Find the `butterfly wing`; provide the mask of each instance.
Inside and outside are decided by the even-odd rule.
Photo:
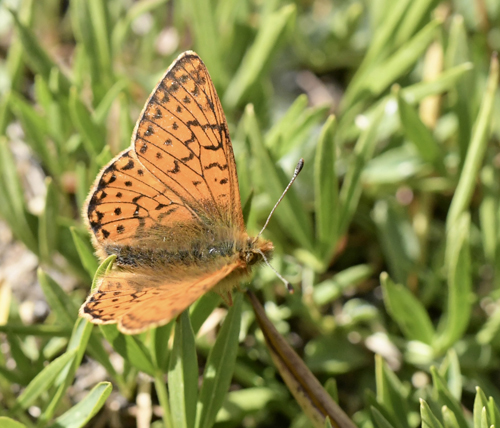
[[[210,228],[225,227],[244,233],[244,227],[235,162],[225,117],[218,97],[205,65],[194,52],[185,52],[173,63],[152,93],[137,123],[132,139],[132,148],[120,154],[105,167],[98,177],[86,205],[86,216],[98,249],[108,242],[132,245],[138,238],[147,234],[147,230],[160,226],[199,224]]]
[[[124,334],[137,334],[149,328],[164,325],[177,316],[196,300],[229,275],[241,265],[238,261],[224,266],[216,271],[194,277],[167,279],[161,278],[153,271],[136,274],[128,272],[112,272],[101,279],[97,289],[87,300],[80,309],[81,316],[96,324],[118,324],[118,329]]]
[[[201,59],[193,52],[189,51],[180,55],[161,80],[151,95],[137,124],[133,144],[139,159],[158,179],[195,210],[211,218],[218,219],[225,224],[232,224],[244,230],[235,162],[226,121],[220,102],[207,69]]]
[[[147,230],[167,221],[173,223],[187,223],[195,221],[196,217],[195,213],[180,199],[155,178],[138,160],[134,151],[129,149],[120,154],[101,172],[88,201],[84,217],[93,233],[98,249],[102,243],[109,241],[125,245],[130,245],[134,243],[137,237],[145,234]]]

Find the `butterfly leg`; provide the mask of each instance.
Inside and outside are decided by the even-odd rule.
[[[233,304],[232,294],[231,291],[221,292],[214,291],[218,294],[219,294],[222,299],[227,306],[231,307]]]

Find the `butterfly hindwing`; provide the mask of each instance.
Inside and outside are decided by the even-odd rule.
[[[170,280],[158,277],[153,271],[139,275],[127,272],[116,272],[109,274],[101,279],[98,288],[87,300],[80,309],[80,315],[97,324],[108,324],[117,323],[120,331],[127,334],[137,334],[151,327],[164,325],[177,316],[191,304],[238,268],[240,264],[236,261],[223,267],[219,270],[194,277],[187,276],[182,280]]]

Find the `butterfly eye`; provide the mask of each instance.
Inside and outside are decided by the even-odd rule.
[[[253,252],[247,252],[246,255],[246,263],[248,264],[252,264],[253,261],[254,263],[255,255]]]

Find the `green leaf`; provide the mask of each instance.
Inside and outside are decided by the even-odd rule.
[[[426,401],[420,398],[420,412],[422,423],[422,428],[444,428],[439,420],[433,413]]]
[[[368,161],[373,155],[377,141],[377,132],[379,124],[383,116],[385,108],[385,103],[381,103],[377,108],[372,117],[370,123],[362,133],[357,141],[354,149],[353,158],[350,162],[350,168],[347,173],[340,192],[339,200],[341,208],[338,231],[339,237],[345,233],[358,204],[361,194],[362,189],[361,184],[361,174],[363,169]]]
[[[439,336],[436,344],[437,352],[441,352],[447,349],[451,346],[460,338],[467,328],[472,308],[471,293],[472,288],[471,265],[469,243],[470,217],[468,213],[463,213],[460,218],[455,221],[453,225],[447,232],[446,256],[448,273],[447,275],[448,285],[448,297],[446,313],[439,326]]]
[[[227,78],[226,71],[222,60],[220,42],[220,36],[218,32],[215,16],[215,9],[209,0],[190,0],[186,2],[185,12],[189,12],[188,16],[191,23],[191,28],[193,29],[196,49],[206,64],[216,87],[220,87]]]
[[[443,408],[443,415],[445,428],[451,426],[455,426],[449,424],[457,424],[456,426],[460,428],[468,428],[468,425],[462,412],[461,405],[452,395],[448,389],[444,380],[438,373],[435,367],[431,367],[431,373],[433,381],[433,385],[434,393],[437,393],[437,404],[441,406],[445,406],[446,412]]]
[[[482,422],[483,418],[487,418],[488,416],[486,410],[488,403],[486,396],[480,387],[476,387],[476,394],[474,402],[473,413],[474,428],[482,428],[483,424]],[[488,421],[486,428],[489,428],[490,424]]]
[[[495,55],[491,58],[490,72],[486,89],[481,103],[481,107],[474,125],[473,131],[463,168],[448,213],[446,225],[448,229],[452,227],[469,205],[475,188],[478,174],[481,167],[488,143],[489,139],[492,114],[494,105],[495,96],[497,89],[499,77],[499,65],[497,56]]]
[[[313,297],[314,302],[318,305],[323,305],[339,298],[346,289],[353,288],[370,278],[374,272],[373,268],[368,265],[362,264],[345,269],[332,277],[314,286]]]
[[[198,368],[194,334],[191,325],[188,311],[184,311],[178,318],[175,324],[175,332],[174,341],[170,357],[168,383],[170,406],[173,424],[177,428],[190,428],[194,427],[196,412],[196,404],[198,392]]]
[[[190,311],[191,323],[194,333],[197,334],[202,325],[215,308],[219,306],[221,302],[221,297],[217,294],[213,292],[209,292],[204,295],[194,303],[191,307]]]
[[[370,409],[374,421],[377,428],[396,428],[395,426],[390,423],[387,419],[386,420],[380,411],[376,408],[372,406]]]
[[[399,284],[394,284],[386,273],[382,273],[380,276],[385,304],[391,316],[403,332],[407,340],[417,340],[427,344],[431,345],[434,339],[435,332],[430,318],[426,310],[418,299],[406,288]]]
[[[442,157],[441,150],[429,129],[424,124],[413,107],[403,99],[399,90],[397,94],[399,116],[401,121],[403,132],[408,139],[414,144],[423,160],[435,165],[439,172],[443,173],[445,171],[444,166],[441,161]]]
[[[497,220],[498,206],[498,192],[499,188],[494,167],[491,165],[487,165],[482,168],[480,175],[483,195],[479,210],[480,219],[480,223],[483,245],[485,256],[489,263],[495,265],[498,230]]]
[[[0,416],[0,426],[3,428],[26,428],[26,425],[25,425],[10,418],[4,416]]]
[[[22,23],[20,21],[18,17],[15,13],[12,13],[16,29],[16,33],[24,48],[24,56],[29,64],[33,71],[43,76],[43,77],[48,83],[53,69],[57,68],[55,64],[44,49],[39,45],[38,38],[32,31],[32,30]],[[60,82],[60,89],[65,93],[67,93],[69,89],[69,80],[60,72],[61,79]]]
[[[337,245],[338,234],[338,216],[339,212],[338,205],[339,194],[337,174],[335,165],[336,159],[336,147],[334,139],[336,122],[334,117],[330,116],[323,128],[317,145],[314,168],[315,203],[316,225],[316,236],[321,253],[322,258],[325,263],[329,262]]]
[[[175,324],[175,319],[165,325],[151,330],[151,344],[150,348],[151,350],[151,354],[154,359],[154,364],[158,371],[162,373],[168,373],[169,351],[169,342],[171,337],[172,329]]]
[[[105,134],[99,125],[93,120],[91,115],[79,98],[76,87],[72,87],[70,92],[69,105],[69,112],[74,125],[82,136],[85,148],[89,156],[95,156],[99,154],[105,146],[105,142],[103,137]]]
[[[92,119],[96,124],[101,125],[105,123],[106,118],[113,103],[124,90],[126,89],[129,82],[125,79],[120,79],[110,88],[99,104],[96,108],[92,115]]]
[[[37,255],[38,246],[32,230],[30,226],[27,212],[25,206],[24,195],[19,177],[16,170],[16,164],[9,149],[6,137],[0,137],[0,212],[4,218],[8,221],[10,227],[17,237],[32,251]]]
[[[229,311],[218,335],[215,343],[209,354],[206,365],[197,407],[196,422],[195,426],[198,428],[207,428],[212,427],[217,414],[223,403],[229,387],[232,378],[238,347],[238,340],[240,329],[243,294],[237,293],[234,299],[234,303]]]
[[[166,4],[168,0],[143,0],[143,1],[130,5],[124,17],[116,23],[112,31],[112,36],[111,36],[113,52],[117,55],[123,48],[124,42],[133,22],[142,15],[152,11]]]
[[[497,426],[500,422],[500,412],[497,405],[492,397],[489,397],[488,403],[488,407],[489,417],[492,422],[493,425]]]
[[[42,370],[30,383],[26,388],[18,397],[15,405],[11,412],[15,413],[21,409],[26,410],[42,393],[46,392],[55,379],[64,368],[76,355],[76,349],[65,353],[53,361]]]
[[[42,414],[38,419],[39,423],[46,423],[52,419],[62,398],[66,395],[66,392],[73,382],[77,368],[81,364],[92,330],[92,325],[80,318],[76,322],[67,349],[77,351],[74,361],[71,365],[67,365],[59,375],[55,381],[55,386],[58,386],[57,391],[52,395],[49,403]]]
[[[278,120],[266,134],[266,143],[269,148],[274,149],[279,144],[280,140],[285,139],[285,135],[295,131],[295,124],[300,121],[301,117],[303,117],[306,111],[308,104],[308,99],[306,95],[302,94],[296,98],[292,105],[288,108],[284,115]]]
[[[391,56],[388,59],[374,67],[370,72],[370,79],[365,80],[366,89],[373,95],[379,95],[392,83],[408,71],[409,68],[420,58],[422,54],[435,37],[437,29],[442,24],[436,20],[430,22],[411,39],[402,46]]]
[[[47,140],[48,127],[48,123],[43,117],[38,114],[32,106],[17,93],[13,92],[9,94],[9,103],[13,113],[20,121],[26,134],[27,141],[46,168],[57,177],[59,176],[61,169],[54,152],[49,149],[50,145]]]
[[[414,104],[419,102],[426,97],[429,96],[441,94],[451,89],[455,88],[457,84],[462,81],[464,76],[470,75],[474,67],[472,63],[467,62],[444,71],[436,79],[429,81],[421,81],[401,89],[400,95],[404,97],[405,101],[413,105]]]
[[[54,424],[51,425],[47,428],[77,428],[84,427],[98,412],[101,409],[112,390],[112,386],[110,382],[100,382],[77,404],[56,419]]]
[[[288,4],[277,11],[269,15],[260,25],[255,41],[247,51],[238,70],[228,86],[224,98],[224,104],[231,109],[239,105],[250,89],[260,78],[266,66],[269,62],[278,43],[283,37],[287,26],[294,22],[296,9],[294,4]],[[203,37],[207,37],[205,33]]]
[[[71,1],[70,15],[75,36],[82,50],[80,54],[84,59],[89,68],[94,98],[96,105],[100,101],[111,85],[112,77],[111,61],[112,57],[110,35],[111,26],[109,21],[108,12],[108,7],[101,2],[93,0],[89,1],[77,0]]]
[[[154,376],[155,370],[150,353],[140,340],[134,336],[121,334],[115,325],[99,325],[101,331],[106,339],[112,346],[114,350],[133,366],[147,374]]]
[[[108,12],[108,8],[106,4],[98,0],[89,0],[87,4],[89,13],[88,20],[92,27],[93,33],[93,39],[96,43],[93,47],[93,56],[98,64],[99,72],[99,77],[105,85],[112,79],[112,67],[111,63],[113,59],[110,43],[110,30],[111,26],[109,21]]]
[[[266,189],[272,200],[277,201],[280,197],[288,182],[284,173],[272,160],[268,151],[263,143],[262,136],[252,106],[246,106],[245,115],[246,133],[250,141],[253,153],[260,166],[256,171],[266,171],[266,174],[259,173],[255,178],[260,180],[262,187]],[[312,226],[302,204],[296,195],[292,186],[275,213],[284,229],[301,245],[307,249],[312,249]]]
[[[462,375],[460,367],[460,362],[456,350],[452,348],[448,350],[446,357],[443,362],[439,369],[439,372],[441,376],[447,379],[447,385],[450,392],[457,401],[461,401],[463,386],[462,379]]]
[[[397,426],[402,428],[404,427],[409,428],[407,417],[408,415],[408,407],[406,399],[403,395],[404,388],[393,372],[388,367],[380,355],[376,355],[375,359],[376,363],[376,374],[377,400],[387,411],[390,414],[394,421],[397,421]]]
[[[447,428],[463,428],[460,424],[457,419],[457,414],[452,412],[447,406],[443,406],[442,411],[444,423],[444,427]]]
[[[94,252],[89,242],[87,233],[84,238],[77,228],[71,227],[71,232],[74,243],[83,266],[90,276],[94,275],[98,266],[97,260],[94,255]]]
[[[40,284],[48,303],[59,322],[63,325],[73,325],[77,317],[78,309],[65,291],[60,286],[57,282],[56,282],[40,268],[37,271]]]
[[[39,242],[40,248],[39,253],[42,260],[49,261],[57,246],[58,234],[58,228],[57,219],[59,208],[59,201],[58,192],[49,176],[46,180],[47,191],[45,201],[45,208],[39,220]]]
[[[375,202],[372,214],[373,220],[377,227],[377,231],[382,249],[389,266],[390,272],[397,282],[402,283],[406,283],[408,279],[418,268],[415,264],[421,253],[421,248],[415,232],[406,213],[400,210],[399,205],[383,200]]]

